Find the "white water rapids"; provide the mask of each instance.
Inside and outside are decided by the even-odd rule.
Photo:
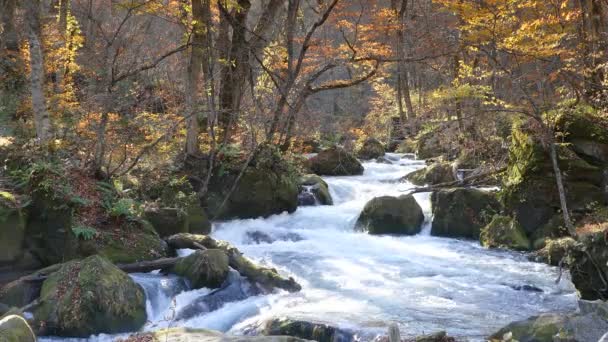
[[[203,310],[181,314],[189,305],[212,291],[207,289],[189,290],[178,277],[149,274],[133,275],[134,279],[143,286],[148,297],[147,309],[149,322],[143,330],[153,330],[170,325],[213,329],[236,334],[249,333],[262,322],[270,318],[281,316],[327,323],[349,329],[365,342],[385,332],[390,321],[398,324],[404,337],[446,330],[450,335],[479,341],[508,323],[544,312],[575,311],[577,298],[574,287],[566,277],[557,285],[558,269],[546,265],[531,262],[522,254],[481,248],[478,242],[430,237],[430,194],[415,194],[416,198],[425,211],[427,221],[421,234],[409,237],[373,236],[353,230],[354,223],[366,202],[376,196],[402,194],[413,185],[394,181],[406,174],[424,166],[424,162],[403,158],[396,154],[389,154],[392,165],[370,162],[364,163],[365,172],[362,176],[339,177],[325,177],[334,201],[334,206],[300,207],[295,213],[276,215],[266,219],[237,220],[214,224],[213,237],[232,242],[247,256],[259,263],[277,268],[284,275],[294,277],[303,287],[302,292],[252,296],[244,299],[237,296],[248,291],[246,282],[234,281],[236,288],[230,293],[238,300],[225,303],[217,301]],[[85,339],[89,341],[112,341],[115,336],[100,335]],[[85,340],[44,338],[39,341],[81,341]],[[516,290],[525,285],[543,290],[529,291]]]

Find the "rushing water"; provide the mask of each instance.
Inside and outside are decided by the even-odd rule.
[[[367,201],[377,196],[402,194],[411,188],[412,184],[395,182],[400,177],[423,166],[423,162],[404,158],[396,154],[389,154],[392,165],[367,162],[363,176],[325,177],[334,201],[334,206],[300,207],[295,213],[276,215],[266,219],[237,220],[215,224],[213,236],[233,243],[247,256],[260,263],[277,268],[281,273],[294,277],[303,287],[302,292],[262,295],[252,290],[247,281],[235,273],[231,273],[232,285],[219,291],[202,290],[188,290],[183,281],[177,277],[148,274],[131,275],[146,289],[148,320],[145,331],[168,326],[182,326],[214,329],[237,334],[250,333],[265,320],[279,316],[325,322],[351,330],[365,341],[385,333],[390,322],[398,323],[404,336],[416,335],[444,330],[453,336],[480,340],[510,322],[548,311],[571,311],[576,309],[576,296],[574,288],[567,278],[555,285],[559,271],[546,265],[530,262],[522,254],[481,248],[477,242],[430,237],[430,216],[429,194],[415,194],[416,198],[425,211],[427,221],[421,234],[409,237],[373,236],[353,231],[355,220]],[[113,337],[101,335],[88,340],[111,341]],[[535,291],[518,290],[523,286],[534,287]],[[186,249],[179,254],[189,254]]]

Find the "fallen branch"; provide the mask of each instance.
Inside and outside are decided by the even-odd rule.
[[[424,192],[429,192],[440,189],[463,186],[469,186],[478,185],[482,181],[491,176],[504,172],[507,169],[504,166],[503,168],[492,170],[478,174],[467,177],[461,180],[446,182],[424,187],[417,188],[409,191],[407,195]]]

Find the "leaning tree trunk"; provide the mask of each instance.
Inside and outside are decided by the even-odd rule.
[[[28,25],[28,34],[30,54],[30,88],[36,134],[41,143],[46,143],[51,139],[52,133],[50,117],[46,105],[46,99],[44,93],[44,80],[45,76],[43,51],[41,46],[40,37],[41,32],[40,25],[40,0],[26,1],[26,6]]]
[[[561,170],[559,166],[558,159],[558,155],[555,141],[551,140],[549,144],[550,150],[550,157],[555,175],[561,208],[564,222],[569,233],[573,238],[577,235],[569,214],[567,203],[566,194],[563,182]],[[550,139],[553,139],[552,135]]]

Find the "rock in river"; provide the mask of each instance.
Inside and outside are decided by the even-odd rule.
[[[373,234],[415,235],[420,232],[424,219],[424,215],[421,208],[412,195],[404,195],[406,196],[394,197],[386,196],[374,198],[366,204],[356,223],[357,228]]]

